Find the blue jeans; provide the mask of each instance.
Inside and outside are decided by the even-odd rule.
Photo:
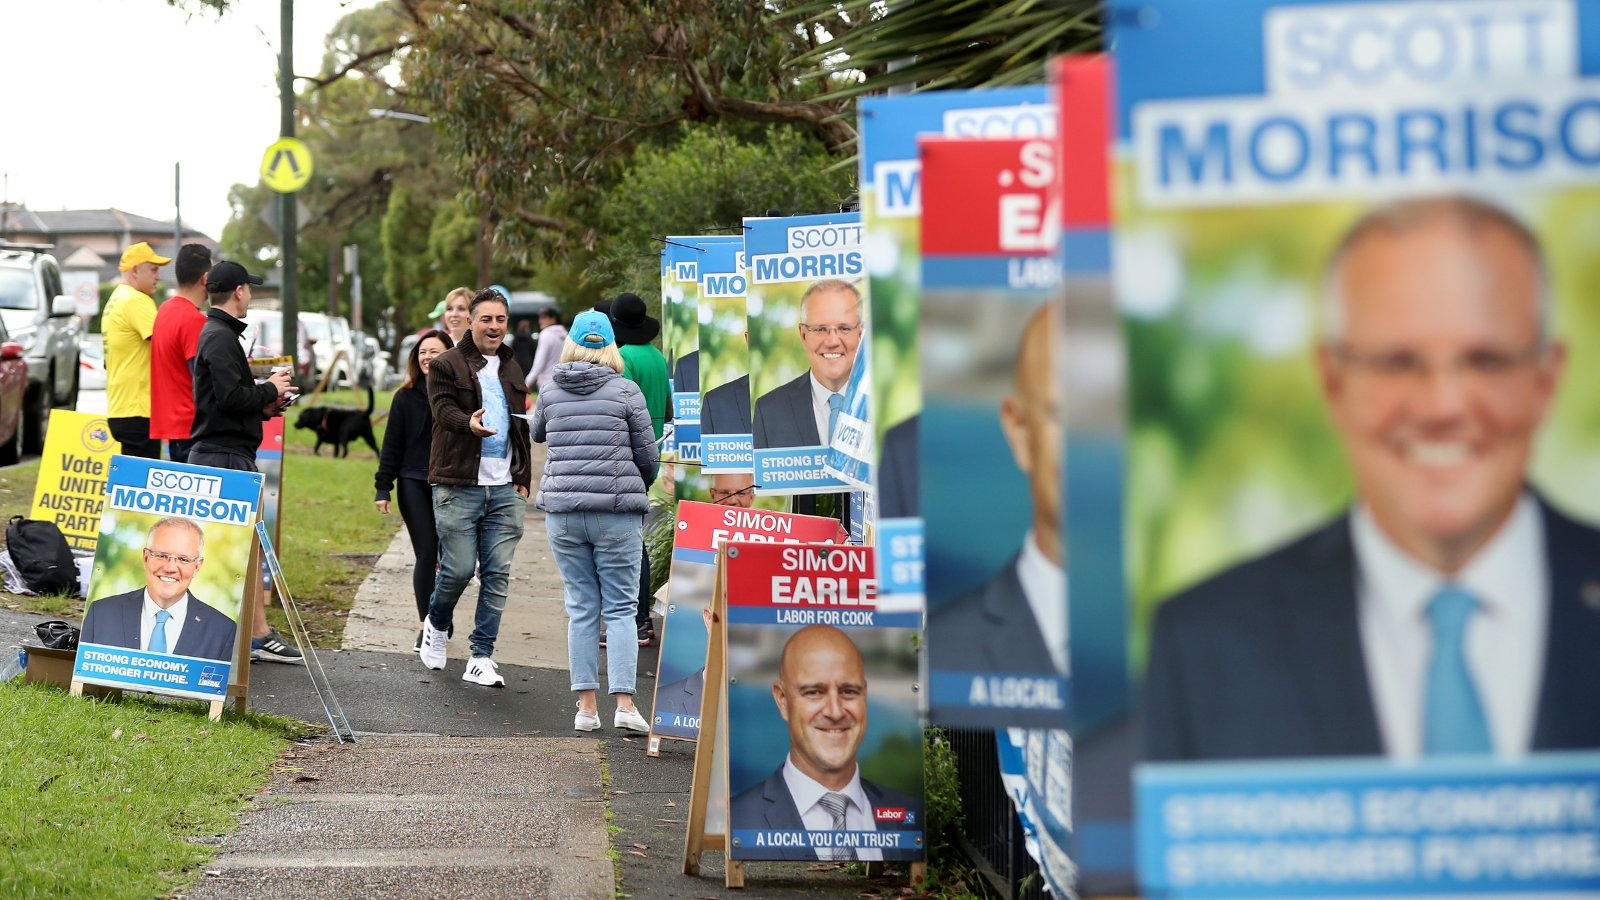
[[[611,694],[635,694],[638,647],[635,638],[635,612],[638,594],[643,521],[642,513],[576,512],[546,514],[548,538],[564,582],[564,600],[569,619],[569,669],[572,691],[598,689],[599,628],[602,614],[608,630],[607,679]]]
[[[526,502],[512,484],[485,486],[432,485],[432,495],[440,552],[440,564],[430,602],[428,617],[434,628],[445,632],[452,624],[455,607],[476,569],[480,582],[474,629],[469,638],[472,657],[492,657],[508,592],[510,561],[524,530]]]

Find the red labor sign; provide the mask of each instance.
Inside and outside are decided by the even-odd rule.
[[[951,183],[959,177],[963,191],[924,191],[922,247],[924,255],[983,256],[1048,256],[1057,250],[1061,218],[1058,195],[1052,188],[1056,171],[1056,148],[1049,139],[968,140],[922,137],[919,142],[923,156],[923,184]]]

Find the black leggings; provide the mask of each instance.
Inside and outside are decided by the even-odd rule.
[[[636,610],[636,625],[640,627],[652,626],[651,613],[653,598],[650,592],[651,578],[651,564],[646,543],[641,555],[641,563],[640,584]]]
[[[439,544],[434,517],[431,489],[426,481],[402,476],[396,479],[396,497],[416,558],[416,564],[413,575],[413,586],[419,621],[427,616],[431,597],[434,588],[439,554]]]

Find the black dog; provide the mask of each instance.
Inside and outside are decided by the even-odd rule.
[[[376,455],[380,452],[373,433],[371,417],[375,401],[373,389],[369,384],[367,388],[368,400],[366,410],[335,407],[310,407],[302,410],[295,424],[296,428],[313,430],[318,438],[313,455],[320,455],[320,448],[325,444],[333,445],[335,457],[348,457],[349,444],[357,438],[363,439]]]

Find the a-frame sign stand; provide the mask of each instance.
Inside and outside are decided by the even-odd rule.
[[[251,662],[251,636],[256,610],[267,601],[260,573],[262,565],[262,548],[252,529],[251,551],[246,571],[246,583],[239,615],[238,638],[232,671],[234,675],[228,687],[227,698],[232,700],[235,713],[242,713],[246,711],[248,699]],[[219,720],[226,700],[211,701],[210,718],[214,721]],[[258,503],[258,521],[260,515]]]
[[[264,601],[261,576],[262,552],[260,542],[252,528],[251,549],[248,566],[244,575],[245,583],[237,622],[235,651],[225,698],[199,701],[208,704],[208,717],[210,721],[220,721],[224,709],[229,700],[233,703],[235,712],[242,713],[247,709],[249,686],[251,635],[256,610]],[[73,677],[68,691],[71,696],[82,696],[87,682]],[[257,502],[257,520],[261,517],[260,501]]]
[[[727,833],[708,833],[705,826],[715,779],[720,779],[720,793],[725,805],[728,795],[726,766],[716,766],[716,749],[725,748],[726,724],[724,717],[726,669],[725,584],[726,546],[718,549],[711,610],[712,620],[708,637],[705,676],[706,691],[702,694],[700,729],[695,755],[682,872],[687,875],[699,876],[701,852],[708,850],[728,851]],[[727,862],[728,887],[743,887],[743,863],[730,858]]]
[[[707,832],[706,822],[714,791],[727,809],[730,795],[728,765],[727,692],[726,570],[730,547],[724,543],[718,549],[712,601],[712,622],[708,639],[705,682],[707,687],[702,696],[700,739],[696,744],[682,872],[686,875],[699,876],[701,855],[706,850],[722,850],[726,856],[725,888],[741,890],[745,885],[745,861],[731,858],[730,822],[725,814],[723,833]],[[926,884],[927,862],[919,860],[910,863],[910,884],[914,887]],[[884,872],[884,862],[866,862],[866,873],[869,878],[881,877]]]

